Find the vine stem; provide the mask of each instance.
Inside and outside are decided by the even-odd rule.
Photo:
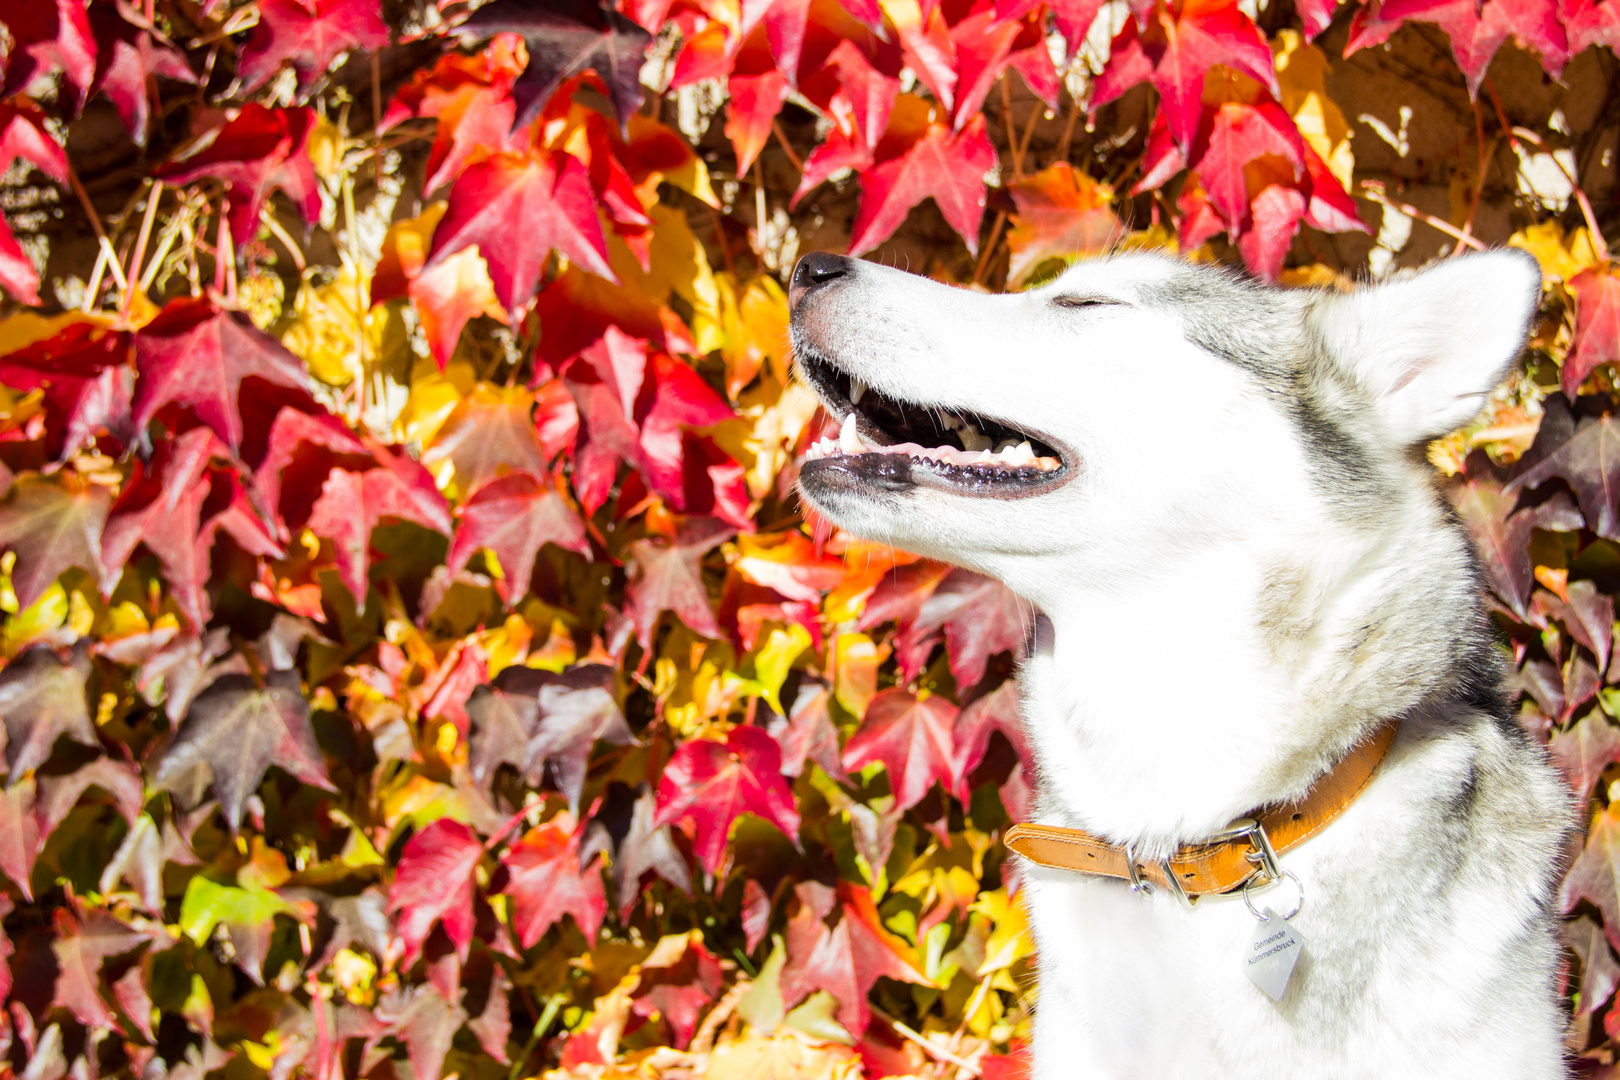
[[[1476,250],[1485,250],[1485,245],[1471,235],[1448,222],[1407,203],[1388,197],[1381,182],[1368,180],[1362,182],[1362,189],[1367,198],[1421,221]]]
[[[74,169],[69,163],[68,174],[70,184],[78,198],[90,222],[108,262],[108,269],[122,293],[128,286],[121,264],[103,227],[101,220]]]
[[[802,173],[804,165],[803,160],[790,143],[781,127],[778,119],[773,117],[771,123],[773,133],[793,167]]]
[[[976,1077],[982,1077],[982,1072],[979,1067],[951,1052],[935,1045],[918,1032],[874,1006],[871,1013],[881,1018],[903,1037],[916,1044],[936,1060],[953,1065],[968,1072]]]
[[[1591,202],[1577,180],[1556,156],[1552,150],[1540,136],[1531,130],[1520,127],[1511,128],[1511,133],[1528,142],[1546,154],[1569,183],[1590,233],[1595,254],[1606,264],[1610,259],[1610,250],[1599,228]]]

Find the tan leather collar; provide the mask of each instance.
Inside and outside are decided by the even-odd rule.
[[[1152,864],[1137,862],[1134,868],[1126,847],[1111,844],[1082,830],[1033,824],[1017,824],[1008,831],[1003,842],[1015,852],[1042,866],[1142,882],[1190,896],[1229,892],[1248,882],[1266,856],[1262,849],[1266,839],[1277,854],[1295,847],[1337,818],[1365,789],[1388,753],[1400,724],[1392,721],[1352,749],[1337,765],[1321,776],[1305,796],[1295,802],[1256,812],[1252,818],[1265,833],[1261,838],[1251,828],[1231,829],[1211,841],[1181,846],[1171,858]]]

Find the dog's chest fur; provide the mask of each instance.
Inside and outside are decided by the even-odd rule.
[[[1304,883],[1304,905],[1293,921],[1307,942],[1282,1003],[1273,1003],[1243,972],[1257,921],[1237,895],[1203,898],[1190,907],[1166,893],[1138,896],[1123,882],[1023,864],[1024,888],[1040,959],[1035,1036],[1035,1080],[1066,1078],[1379,1078],[1400,1077],[1534,1078],[1563,1076],[1561,1033],[1566,1020],[1556,1003],[1557,948],[1551,929],[1552,859],[1566,828],[1567,795],[1535,746],[1515,727],[1456,702],[1410,714],[1374,782],[1332,825],[1281,859]],[[1255,893],[1256,906],[1289,905],[1296,892],[1286,883]],[[1165,775],[1165,798],[1200,783],[1198,777]],[[1026,685],[1039,682],[1050,658],[1036,656],[1025,671]],[[1047,823],[1074,824],[1048,797]],[[1036,731],[1048,723],[1034,714],[1027,719]]]

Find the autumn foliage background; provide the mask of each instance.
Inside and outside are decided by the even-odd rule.
[[[1588,1073],[1613,1065],[1620,936],[1620,735],[1613,595],[1620,589],[1620,421],[1614,418],[1620,282],[1603,237],[1616,235],[1618,0],[624,0],[612,11],[585,0],[258,0],[24,0],[6,5],[0,116],[0,647],[5,776],[0,796],[0,1077],[369,1078],[988,1076],[1018,1070],[1038,987],[1001,831],[1028,812],[1031,780],[1011,675],[1029,611],[996,582],[860,542],[803,517],[792,489],[798,460],[827,422],[790,372],[783,282],[800,252],[850,250],[972,289],[1019,289],[1108,246],[1166,249],[1298,285],[1337,287],[1485,243],[1526,247],[1545,269],[1544,304],[1524,368],[1469,430],[1433,446],[1430,457],[1477,537],[1528,727],[1545,740],[1590,808],[1588,837],[1567,881],[1571,1047]],[[1151,425],[1164,385],[1149,356],[1120,356],[1113,393]],[[1192,709],[1200,690],[1174,681],[1179,627],[1141,645]]]

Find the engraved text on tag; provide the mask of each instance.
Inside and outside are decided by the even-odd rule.
[[[1243,961],[1245,972],[1249,979],[1276,1001],[1282,1000],[1292,974],[1303,951],[1305,941],[1300,932],[1269,908],[1265,908],[1263,920],[1256,923],[1249,947]]]

